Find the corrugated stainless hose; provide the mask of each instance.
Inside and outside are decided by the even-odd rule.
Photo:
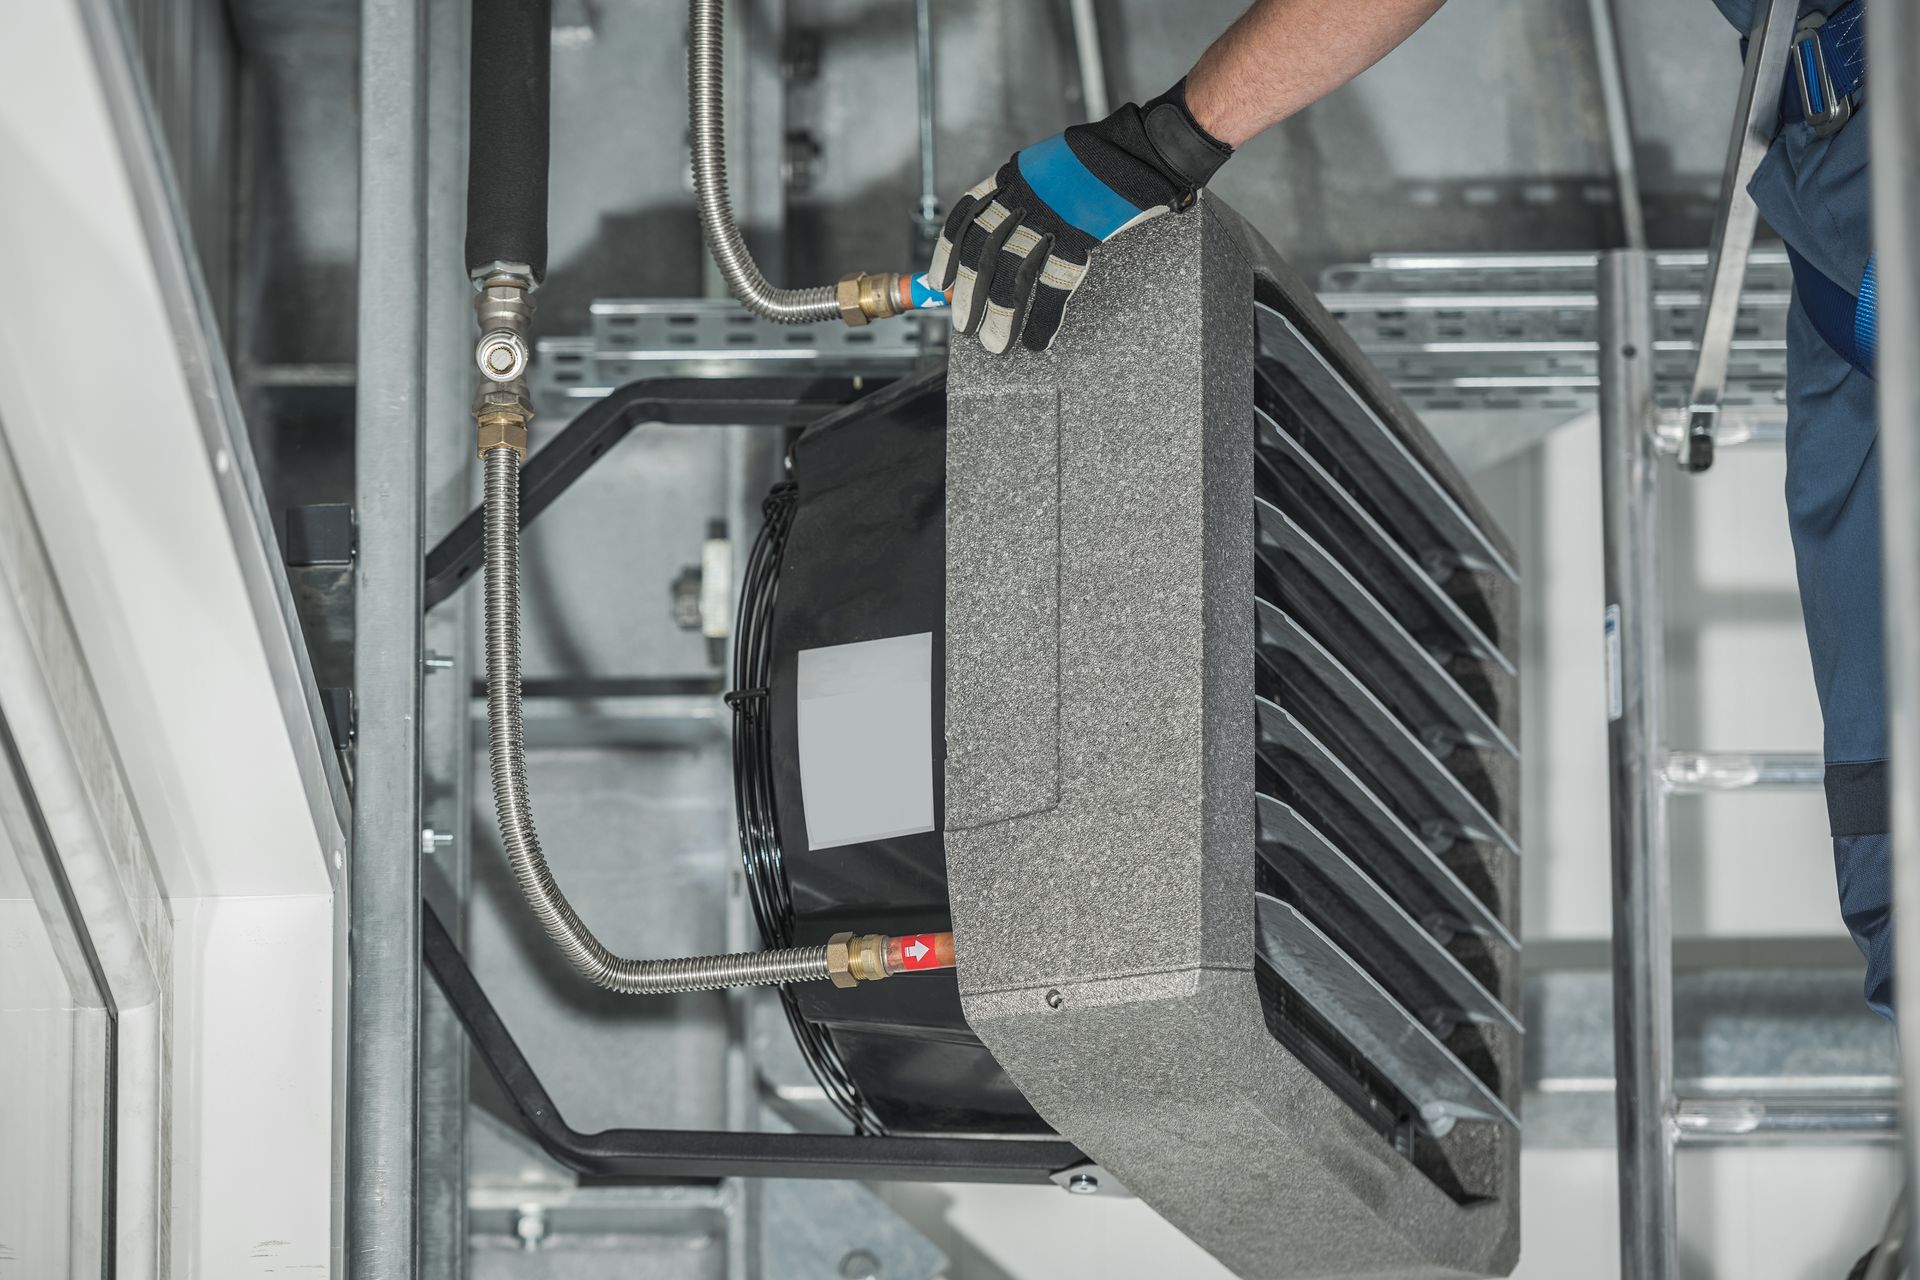
[[[581,974],[605,989],[628,994],[663,994],[829,979],[826,946],[738,954],[661,960],[631,960],[612,954],[585,925],[557,885],[542,852],[534,824],[528,792],[521,699],[520,639],[518,611],[520,454],[505,446],[488,449],[485,459],[485,635],[491,770],[500,836],[516,881],[544,931]]]
[[[808,323],[840,320],[842,316],[833,285],[789,290],[773,286],[757,267],[735,222],[730,204],[725,156],[723,44],[725,18],[723,0],[689,0],[689,99],[693,184],[704,238],[710,253],[734,297],[755,314],[781,323]]]

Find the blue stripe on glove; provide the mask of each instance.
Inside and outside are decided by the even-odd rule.
[[[1145,212],[1096,177],[1070,148],[1063,135],[1056,135],[1018,152],[1016,160],[1020,173],[1034,192],[1065,221],[1099,240],[1104,241]]]

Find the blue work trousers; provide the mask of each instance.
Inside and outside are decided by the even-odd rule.
[[[1788,319],[1787,452],[1786,499],[1807,636],[1824,724],[1827,799],[1842,917],[1866,960],[1865,997],[1877,1012],[1892,1017],[1892,926],[1886,759],[1888,744],[1883,638],[1879,480],[1875,383],[1829,346],[1808,318],[1797,293]],[[1868,167],[1869,102],[1836,134],[1822,139],[1802,120],[1784,125],[1749,187],[1767,223],[1815,269],[1850,293],[1858,293],[1872,253]],[[1750,0],[1719,0],[1720,6],[1744,33],[1752,17]]]

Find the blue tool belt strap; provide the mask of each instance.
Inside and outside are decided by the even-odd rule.
[[[1866,71],[1866,29],[1863,0],[1854,0],[1824,17],[1814,14],[1802,19],[1789,50],[1791,66],[1783,88],[1780,113],[1782,126],[1804,120],[1822,135],[1837,131],[1850,117],[1855,100],[1864,87]]]

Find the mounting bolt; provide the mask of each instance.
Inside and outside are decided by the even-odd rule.
[[[547,1234],[547,1226],[544,1207],[536,1203],[520,1206],[516,1222],[516,1232],[524,1250],[531,1252],[539,1249]]]
[[[429,672],[451,670],[454,665],[454,660],[451,656],[428,649],[423,656],[423,667]]]
[[[683,568],[670,585],[670,602],[671,614],[677,627],[685,631],[700,631],[703,627],[702,602],[704,579],[701,567],[689,565]]]
[[[441,832],[431,828],[423,828],[421,834],[421,851],[423,855],[431,855],[435,850],[450,847],[454,838],[452,832]]]
[[[842,1259],[839,1266],[839,1273],[843,1280],[879,1280],[882,1274],[882,1267],[879,1259],[872,1253],[864,1249],[856,1249],[847,1253]]]
[[[1051,989],[1044,995],[1045,1002],[1050,1009],[1059,1009],[1064,1005],[1065,1001],[1064,997],[1058,989]]]
[[[1098,1177],[1090,1174],[1082,1173],[1073,1175],[1067,1182],[1067,1189],[1070,1194],[1083,1196],[1097,1194],[1099,1187]]]

